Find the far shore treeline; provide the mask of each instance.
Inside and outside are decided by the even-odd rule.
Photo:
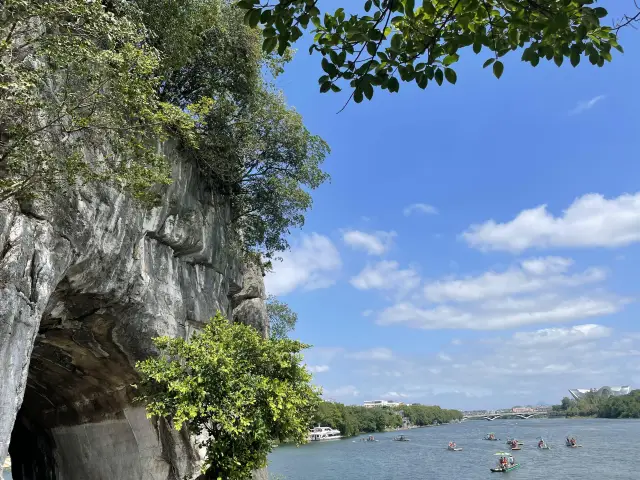
[[[564,415],[568,417],[588,417],[611,418],[640,418],[640,390],[633,390],[627,395],[602,397],[589,393],[579,400],[573,400],[565,396],[560,405],[554,405],[552,411],[556,415]]]
[[[439,406],[411,405],[396,407],[382,407],[366,408],[362,406],[349,405],[333,402],[323,401],[319,405],[313,420],[313,426],[328,426],[340,430],[343,436],[352,436],[364,433],[382,432],[386,430],[401,427],[406,425],[423,426],[462,420],[463,416],[462,412],[455,410],[443,409]]]

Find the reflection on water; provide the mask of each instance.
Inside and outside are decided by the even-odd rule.
[[[609,480],[638,478],[640,466],[637,443],[640,438],[640,421],[628,420],[582,419],[577,420],[557,419],[532,419],[526,420],[469,421],[464,423],[431,428],[417,429],[405,432],[412,442],[392,442],[393,433],[376,434],[377,442],[355,442],[351,439],[306,445],[301,447],[281,446],[270,455],[269,473],[275,478],[290,480],[307,480],[313,477],[325,480],[411,480],[415,479],[442,480],[458,479],[471,480],[498,478],[488,471],[495,461],[494,453],[505,450],[507,437],[514,437],[524,442],[522,450],[513,454],[522,468],[508,473],[509,480],[601,479]],[[575,436],[583,448],[571,449],[563,445],[567,435]],[[551,450],[540,450],[536,448],[538,437],[543,437],[550,446]],[[482,440],[487,432],[495,432],[500,441],[493,442]],[[455,441],[462,451],[454,452],[447,450],[449,441]]]

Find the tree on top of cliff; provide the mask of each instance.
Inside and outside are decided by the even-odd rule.
[[[289,339],[264,339],[254,328],[241,324],[230,324],[220,313],[188,341],[178,338],[161,337],[153,340],[160,351],[160,356],[138,363],[137,367],[141,375],[141,399],[146,402],[148,414],[171,418],[176,430],[188,423],[190,434],[206,434],[206,438],[200,446],[207,448],[203,471],[208,479],[243,480],[251,478],[251,472],[265,466],[273,440],[303,443],[307,438],[307,429],[319,403],[318,390],[310,385],[311,375],[301,364],[302,358],[300,352],[308,346]]]
[[[414,82],[422,89],[434,81],[440,86],[445,79],[454,85],[458,77],[453,67],[463,53],[485,54],[485,67],[491,66],[495,77],[500,78],[504,68],[502,58],[512,51],[523,50],[521,59],[535,67],[542,60],[553,60],[559,67],[565,60],[575,66],[585,57],[594,65],[601,66],[612,59],[612,48],[622,51],[617,41],[618,29],[640,20],[640,12],[625,17],[609,26],[603,25],[608,13],[605,8],[595,6],[598,0],[423,0],[366,0],[351,14],[342,8],[322,14],[317,0],[274,0],[263,2],[256,0],[240,0],[237,5],[245,11],[245,22],[252,26],[262,25],[264,51],[283,52],[303,35],[303,31],[312,23],[313,43],[309,51],[321,53],[324,74],[319,80],[321,92],[338,91],[347,83],[356,102],[372,98],[375,87],[397,92],[401,81]]]
[[[325,142],[305,129],[301,116],[287,105],[282,95],[268,79],[279,73],[288,57],[262,53],[260,33],[242,24],[242,12],[225,0],[112,0],[108,2],[76,0],[50,2],[43,0],[6,0],[0,15],[0,118],[0,202],[14,196],[44,194],[57,187],[66,187],[92,181],[115,185],[144,200],[153,200],[159,192],[156,185],[170,183],[171,164],[157,152],[156,141],[175,135],[182,139],[182,146],[217,190],[230,196],[232,203],[232,229],[240,249],[246,253],[259,253],[268,259],[288,247],[286,237],[291,228],[303,226],[305,213],[311,206],[310,192],[329,178],[319,167],[329,151]]]
[[[177,107],[160,100],[156,92],[160,86],[158,53],[146,43],[144,26],[126,15],[125,11],[114,7],[109,11],[98,1],[72,0],[53,2],[42,0],[5,0],[0,11],[0,116],[0,202],[13,196],[39,194],[58,187],[72,185],[77,181],[107,181],[117,184],[139,198],[150,199],[152,186],[169,182],[168,165],[148,141],[164,137],[168,128],[177,128],[192,142],[193,119]]]
[[[282,71],[283,62],[290,58],[290,52],[284,51],[284,57],[263,52],[260,33],[244,24],[242,12],[233,5],[223,0],[186,0],[178,5],[172,0],[136,0],[136,4],[143,10],[145,23],[151,31],[151,43],[163,53],[161,98],[185,109],[191,109],[191,104],[212,98],[211,110],[196,122],[197,148],[186,148],[202,171],[218,189],[230,195],[233,209],[233,223],[244,252],[258,252],[268,260],[288,247],[287,236],[291,229],[304,225],[304,214],[312,205],[310,192],[329,178],[320,166],[330,150],[325,142],[307,130],[300,115],[286,104],[284,97],[273,85],[272,78]]]

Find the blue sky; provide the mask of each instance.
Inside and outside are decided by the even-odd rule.
[[[640,34],[630,29],[621,36],[625,52],[601,69],[584,62],[576,68],[541,64],[535,69],[519,61],[519,53],[506,58],[504,75],[499,81],[481,67],[487,55],[464,54],[457,68],[457,85],[429,86],[426,91],[404,83],[396,95],[377,90],[372,101],[350,105],[338,115],[347,94],[320,94],[316,82],[321,73],[319,56],[308,56],[304,43],[278,83],[312,132],[322,136],[332,147],[325,166],[333,181],[314,192],[314,205],[303,230],[291,234],[292,249],[266,278],[268,292],[277,295],[300,314],[294,336],[314,346],[304,357],[326,397],[352,404],[379,397],[465,409],[560,401],[570,388],[625,384],[640,386],[640,328],[638,321],[640,238],[640,165],[638,157],[640,54]]]

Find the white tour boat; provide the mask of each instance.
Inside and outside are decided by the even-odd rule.
[[[314,428],[309,433],[309,441],[319,441],[334,440],[342,438],[340,431],[329,427],[321,427],[319,426]]]

